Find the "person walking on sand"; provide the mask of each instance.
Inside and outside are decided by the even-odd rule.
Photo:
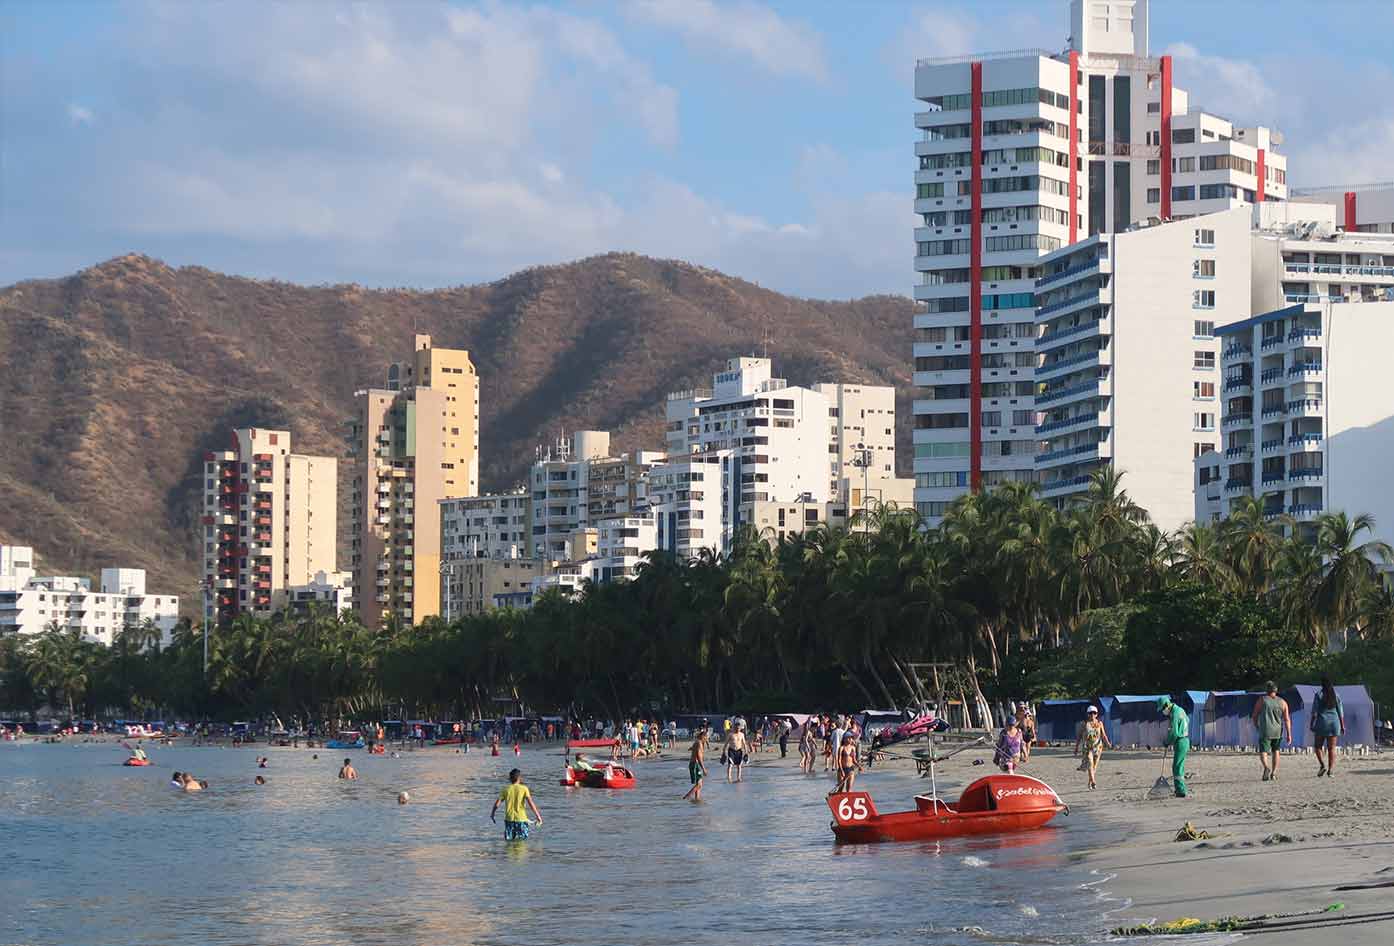
[[[527,840],[530,835],[530,824],[527,813],[528,807],[536,817],[537,824],[542,825],[543,819],[533,800],[530,790],[522,781],[520,770],[514,767],[509,773],[509,784],[502,789],[491,810],[491,821],[496,822],[497,809],[501,803],[505,805],[505,841]]]
[[[1096,777],[1097,769],[1104,747],[1111,747],[1104,725],[1099,719],[1099,710],[1091,704],[1086,711],[1086,720],[1081,730],[1075,746],[1075,755],[1079,756],[1083,751],[1083,758],[1087,766],[1088,786],[1092,790],[1097,788]]]
[[[1174,793],[1176,797],[1183,798],[1189,796],[1185,781],[1185,763],[1190,749],[1189,728],[1189,716],[1181,707],[1173,703],[1169,696],[1162,696],[1157,701],[1157,710],[1169,719],[1169,725],[1164,740],[1164,745],[1172,748],[1173,752],[1172,770]]]
[[[700,727],[697,732],[691,747],[689,761],[689,774],[691,782],[691,787],[683,797],[684,801],[690,797],[694,802],[700,802],[702,785],[706,772],[704,761],[704,754],[708,737],[707,727]]]
[[[1329,676],[1323,676],[1320,689],[1312,708],[1311,726],[1318,763],[1318,777],[1334,777],[1335,759],[1335,750],[1338,738],[1345,734],[1345,726],[1343,705]],[[1323,749],[1326,753],[1323,762]]]
[[[1015,717],[1009,716],[1006,720],[995,749],[993,762],[1003,771],[1013,775],[1022,750],[1022,736]]]
[[[1251,719],[1258,732],[1258,752],[1263,771],[1261,781],[1276,781],[1278,777],[1280,751],[1285,733],[1288,745],[1292,744],[1291,716],[1287,702],[1278,695],[1276,682],[1268,681],[1265,685],[1265,695],[1255,703]]]

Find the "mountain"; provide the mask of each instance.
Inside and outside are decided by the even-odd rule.
[[[387,362],[409,356],[413,333],[430,333],[436,345],[469,349],[481,377],[481,478],[486,491],[521,483],[537,446],[577,428],[612,430],[615,450],[662,447],[662,401],[667,391],[706,385],[724,358],[767,350],[778,373],[796,384],[838,379],[898,386],[902,467],[908,469],[912,304],[908,298],[881,295],[842,303],[792,298],[697,265],[614,253],[563,265],[531,268],[488,284],[429,291],[300,285],[224,275],[201,267],[173,268],[143,255],[122,256],[62,279],[26,281],[0,291],[0,542],[33,545],[48,572],[88,574],[115,563],[148,569],[151,589],[191,596],[197,584],[196,521],[202,451],[226,444],[230,427],[246,424],[289,428],[295,451],[344,456],[343,432],[354,390],[380,381]]]

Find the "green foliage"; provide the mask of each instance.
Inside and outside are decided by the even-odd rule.
[[[353,616],[318,613],[239,619],[210,633],[208,670],[204,673],[202,631],[183,623],[165,648],[152,627],[127,629],[108,650],[57,629],[20,642],[0,641],[0,706],[31,711],[39,705],[132,714],[157,709],[189,718],[269,715],[329,722],[357,716],[492,717],[519,707],[617,718],[655,708],[760,712],[939,703],[963,697],[979,726],[989,721],[989,700],[1254,686],[1269,676],[1283,682],[1316,677],[1326,635],[1345,627],[1363,644],[1351,653],[1387,660],[1394,633],[1394,593],[1378,580],[1372,561],[1389,553],[1380,543],[1361,541],[1374,524],[1366,517],[1334,514],[1304,526],[1270,518],[1260,505],[1241,504],[1232,519],[1163,534],[1127,495],[1118,472],[1098,470],[1083,500],[1062,511],[1041,501],[1030,484],[1012,483],[957,499],[937,528],[928,528],[912,510],[878,507],[848,530],[824,528],[780,538],[740,529],[726,554],[682,562],[663,552],[650,553],[631,582],[588,586],[573,600],[549,592],[524,611],[504,610],[404,628],[365,629]],[[1374,671],[1354,658],[1328,663],[1338,680],[1363,679]],[[1375,675],[1382,692],[1394,691],[1394,682]]]

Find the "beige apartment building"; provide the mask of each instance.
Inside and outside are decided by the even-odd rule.
[[[416,335],[411,361],[389,365],[383,386],[357,391],[349,438],[354,464],[352,504],[352,542],[353,600],[365,624],[375,627],[393,617],[412,624],[439,613],[441,549],[439,500],[478,494],[479,444],[479,387],[477,374],[467,351],[432,347],[430,335]]]
[[[292,453],[289,431],[242,427],[232,432],[232,449],[205,454],[202,527],[205,617],[222,624],[245,612],[263,616],[285,605],[288,588],[309,584],[317,572],[333,572],[336,564],[337,521],[337,459]]]

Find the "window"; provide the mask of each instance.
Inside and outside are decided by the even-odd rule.
[[[1195,185],[1188,185],[1186,186],[1173,186],[1171,190],[1171,196],[1173,201],[1190,201],[1195,199]]]
[[[1204,431],[1214,430],[1215,414],[1210,412],[1198,412],[1194,414],[1194,429]]]
[[[943,516],[949,504],[942,501],[935,501],[933,502],[916,502],[916,509],[920,516],[930,518],[937,518]]]
[[[1160,203],[1160,188],[1148,188],[1146,192],[1146,201],[1150,204],[1156,204]]]
[[[1216,445],[1212,443],[1194,442],[1193,445],[1193,457],[1199,457],[1204,453],[1214,451]]]
[[[1172,139],[1173,143],[1183,144],[1194,143],[1196,139],[1195,130],[1191,129],[1174,128],[1172,131]]]
[[[1173,158],[1173,171],[1177,173],[1187,173],[1194,172],[1196,167],[1196,159],[1192,157]]]
[[[965,254],[970,253],[971,241],[966,239],[953,240],[918,241],[918,256],[951,255]]]
[[[1197,278],[1214,278],[1216,273],[1216,261],[1211,259],[1198,259],[1193,261],[1193,276]]]
[[[1193,368],[1200,370],[1210,369],[1214,369],[1216,364],[1216,357],[1215,352],[1204,350],[1196,350],[1193,354]]]
[[[1147,102],[1147,112],[1150,114],[1160,114],[1160,102]]]
[[[1060,248],[1061,242],[1059,238],[1047,236],[1043,234],[1020,234],[1011,236],[995,237],[989,237],[986,241],[986,251],[992,252],[1010,251],[1028,249],[1035,249],[1052,251]],[[971,241],[952,241],[967,244]],[[961,252],[968,252],[966,248]]]
[[[1146,144],[1152,146],[1160,146],[1160,131],[1149,131],[1146,135]]]
[[[1160,159],[1150,159],[1146,161],[1146,166],[1145,173],[1150,176],[1157,176],[1160,172]]]
[[[952,442],[919,444],[915,444],[915,458],[951,458],[968,457],[970,452],[970,442],[965,441],[961,442]]]
[[[1194,246],[1208,246],[1213,247],[1215,240],[1214,231],[1211,229],[1196,229],[1194,232]]]
[[[941,471],[940,472],[922,473],[916,474],[916,488],[955,488],[968,486],[968,471]]]
[[[1200,185],[1199,190],[1199,196],[1201,200],[1215,199],[1236,198],[1240,197],[1241,189],[1229,184],[1220,183]]]
[[[984,411],[981,415],[981,424],[985,427],[1000,427],[1002,415],[1000,411]]]
[[[1214,382],[1204,381],[1195,381],[1193,384],[1193,397],[1196,399],[1213,399],[1215,395],[1215,386]]]
[[[944,185],[941,181],[937,183],[922,183],[917,185],[916,195],[917,199],[924,199],[944,197]]]
[[[1212,309],[1215,307],[1215,292],[1212,290],[1193,290],[1193,308]]]
[[[1214,321],[1197,320],[1193,322],[1193,336],[1201,338],[1206,338],[1213,337],[1214,333]]]

